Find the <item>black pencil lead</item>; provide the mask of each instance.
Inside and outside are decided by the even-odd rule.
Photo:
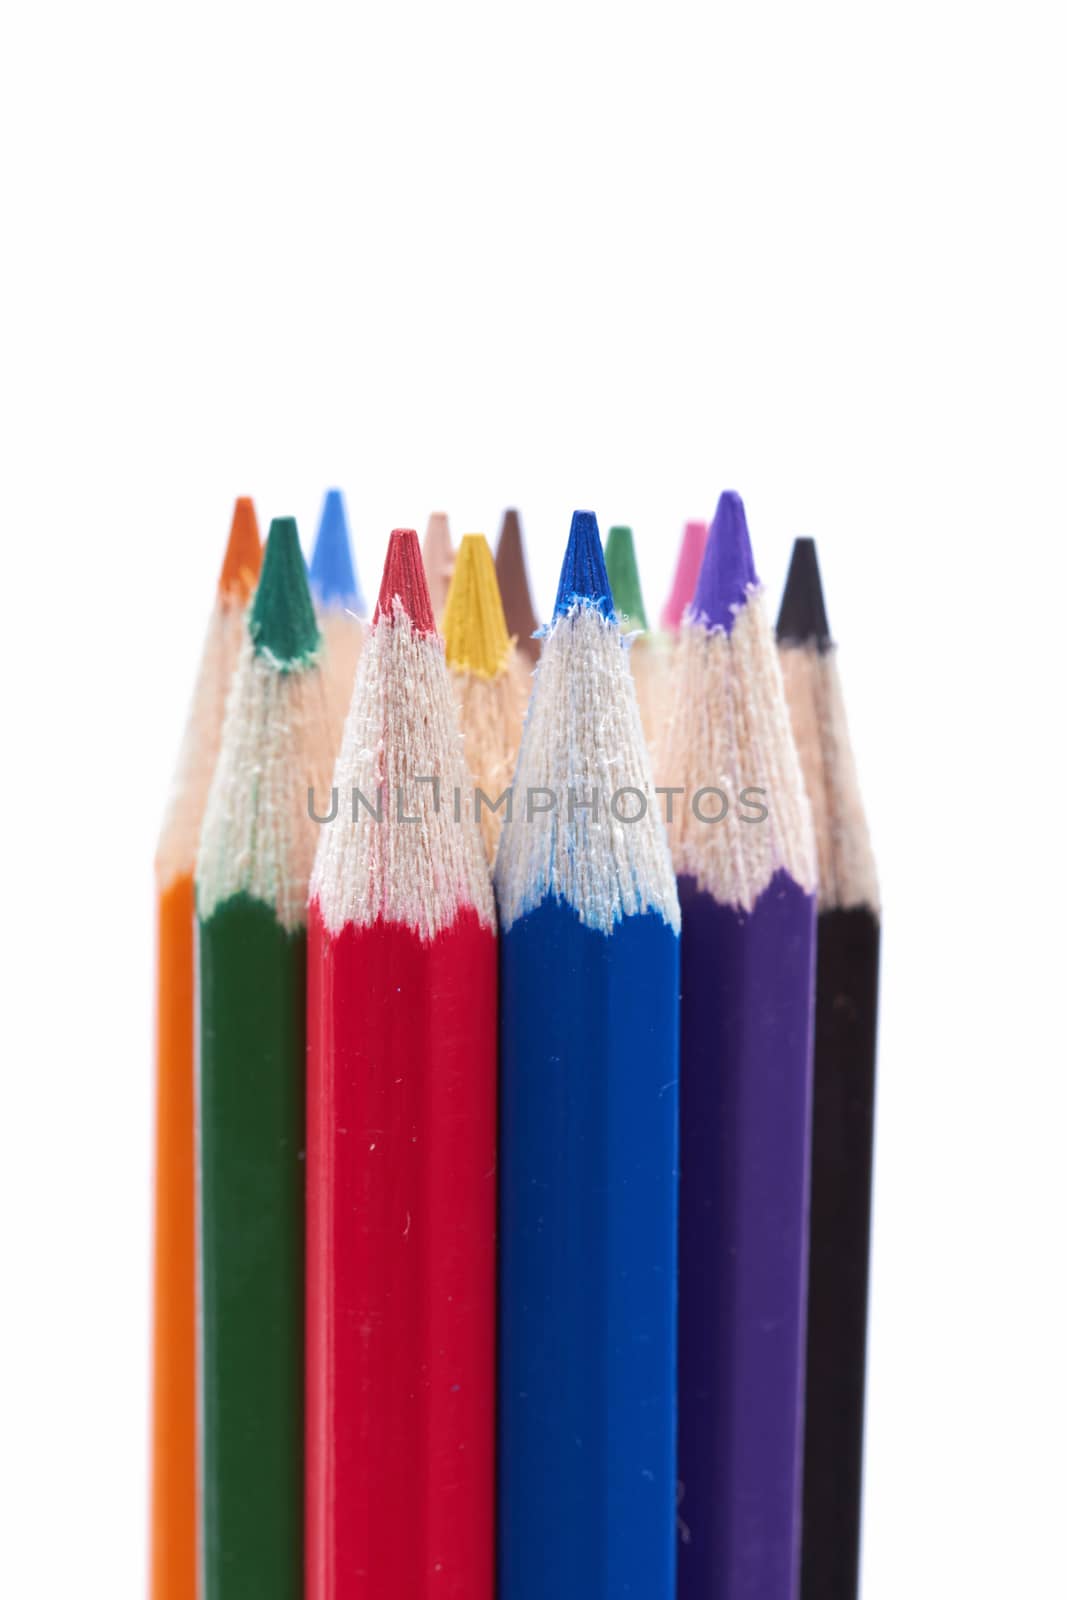
[[[820,651],[828,650],[833,643],[827,617],[815,541],[810,538],[797,538],[794,543],[790,564],[777,621],[777,642],[787,644],[815,644]]]

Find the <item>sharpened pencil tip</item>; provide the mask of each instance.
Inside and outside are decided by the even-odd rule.
[[[496,678],[507,664],[511,643],[506,624],[492,555],[487,541],[481,533],[462,536],[442,625],[447,663],[458,672],[469,672],[485,679]]]
[[[828,622],[815,542],[813,538],[799,538],[795,540],[777,621],[777,636],[780,643],[797,644],[815,644],[821,652],[829,649],[833,643]]]
[[[541,652],[541,638],[537,636],[538,620],[533,607],[525,561],[520,519],[517,509],[509,508],[505,513],[496,549],[495,566],[508,631],[517,638],[519,648],[531,663],[536,662]]]
[[[306,569],[300,545],[296,520],[290,516],[272,519],[263,557],[262,570],[252,606],[249,628],[256,654],[270,657],[282,672],[305,664],[318,648],[320,639],[309,590]]]
[[[427,566],[440,566],[451,569],[456,553],[453,548],[453,536],[444,510],[435,510],[426,526],[426,538],[422,539],[422,557]]]
[[[328,490],[325,498],[310,564],[311,587],[316,600],[323,607],[337,607],[363,614],[366,608],[353,561],[350,533],[343,494],[338,488]]]
[[[455,562],[455,554],[447,515],[442,512],[433,512],[429,519],[422,545],[422,553],[427,583],[435,618],[439,621],[444,611]]]
[[[446,513],[434,511],[428,521],[425,537],[425,554],[444,552],[450,559],[453,554],[453,548],[448,517]]]
[[[248,497],[239,497],[235,503],[227,545],[218,583],[218,593],[241,604],[247,603],[259,576],[262,560],[262,547],[253,500]]]
[[[661,614],[661,626],[668,631],[677,632],[686,610],[692,599],[706,546],[708,532],[707,523],[691,520],[685,524],[670,594]]]
[[[425,570],[417,533],[412,529],[397,529],[391,533],[378,600],[373,620],[376,625],[383,614],[392,619],[394,600],[399,599],[402,608],[418,632],[434,633],[435,626]]]
[[[729,633],[732,629],[738,608],[745,602],[749,588],[757,582],[744,506],[740,495],[733,491],[725,491],[721,496],[709,533],[702,563],[691,605],[691,615],[710,629],[721,626]]]
[[[594,605],[606,617],[613,617],[614,611],[611,591],[607,575],[596,516],[591,511],[574,511],[567,547],[562,565],[554,613],[556,618],[566,615],[576,602]]]
[[[614,526],[610,529],[605,549],[605,564],[616,613],[632,626],[646,631],[648,627],[642,593],[632,530],[627,526]]]

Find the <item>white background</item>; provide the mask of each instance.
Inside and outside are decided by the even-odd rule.
[[[448,510],[454,531],[495,531],[506,503],[522,507],[539,605],[547,607],[573,506],[635,526],[649,605],[659,612],[683,519],[711,513],[724,485],[744,492],[759,565],[776,602],[793,535],[817,534],[884,889],[886,923],[864,1563],[866,1600],[1064,1594],[1064,1182],[1062,658],[1065,491],[1064,54],[1053,4],[737,5],[148,5],[8,6],[0,46],[4,237],[0,263],[4,737],[3,1282],[0,1436],[6,1482],[0,1589],[13,1596],[138,1596],[144,1573],[151,1091],[152,851],[234,494],[253,493],[262,518],[294,512],[307,539],[328,483],[346,488],[365,588],[375,589],[388,530]]]

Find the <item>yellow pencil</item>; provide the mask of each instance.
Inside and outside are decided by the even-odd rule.
[[[468,534],[462,538],[441,626],[458,709],[468,769],[472,778],[474,812],[492,865],[508,803],[504,797],[512,781],[530,675],[518,663],[514,641],[508,634],[491,550],[483,534]]]

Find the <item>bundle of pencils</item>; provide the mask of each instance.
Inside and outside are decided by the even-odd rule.
[[[630,1593],[654,1600],[673,1596],[678,908],[668,850],[651,794],[652,778],[625,651],[613,611],[595,517],[576,512],[520,750],[515,789],[521,811],[504,830],[495,871],[501,918],[501,1197],[499,1373],[499,1600],[534,1600],[571,1594],[599,1600]]]
[[[225,708],[244,629],[244,612],[261,564],[260,540],[252,501],[245,498],[237,501],[156,859],[157,901],[156,1113],[150,1592],[154,1600],[191,1600],[196,1591],[197,1548],[194,1083],[194,872],[204,811],[219,752]]]
[[[330,739],[327,692],[319,664],[320,642],[293,520],[273,521],[223,728],[220,754],[207,805],[196,873],[199,961],[199,1169],[203,1569],[203,1600],[295,1600],[302,1592],[304,1149],[306,903],[316,832],[307,812],[307,787],[324,784]]]
[[[373,619],[366,627],[342,496],[328,492],[308,575],[292,519],[273,520],[262,561],[252,502],[238,501],[157,861],[159,977],[151,1600],[624,1600],[857,1600],[880,904],[813,544],[798,539],[774,638],[738,495],[723,494],[711,526],[687,524],[661,634],[650,637],[631,529],[613,527],[605,553],[593,513],[574,513],[550,624],[536,628],[517,513],[506,513],[495,562],[482,535],[466,535],[454,555],[446,517],[392,534]]]
[[[467,781],[449,678],[414,531],[392,534],[376,613],[364,647],[330,803],[347,809],[322,828],[311,886],[308,1007],[307,1594],[310,1600],[338,1600],[355,1595],[490,1600],[493,1583],[493,1485],[497,942],[492,894],[481,837],[463,803]]]
[[[774,641],[755,572],[741,498],[725,493],[716,511],[691,608],[677,644],[671,688],[672,713],[662,752],[660,784],[683,796],[669,828],[682,908],[681,1053],[681,1166],[679,1256],[679,1595],[682,1600],[758,1595],[764,1600],[794,1600],[798,1560],[815,881],[811,820],[791,731]]]
[[[780,657],[796,743],[813,812],[818,863],[818,899],[802,1560],[802,1600],[854,1600],[858,1590],[874,1105],[875,1051],[880,925],[877,877],[858,785],[813,540],[796,540],[777,624]]]

